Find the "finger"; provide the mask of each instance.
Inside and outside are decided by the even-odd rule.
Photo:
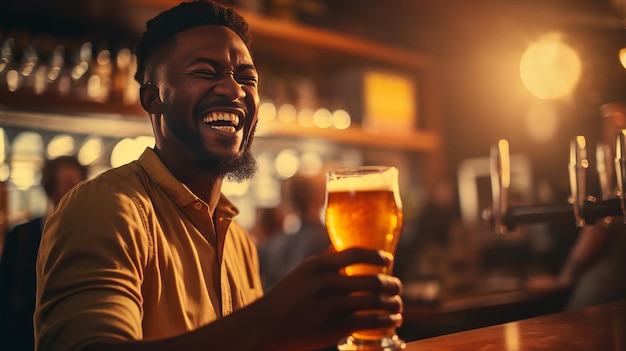
[[[389,297],[384,296],[371,295],[351,296],[346,295],[332,298],[327,300],[318,305],[318,311],[327,311],[321,314],[327,316],[326,324],[342,334],[348,334],[356,330],[398,327],[402,325],[403,318],[402,315],[403,304],[399,296]]]
[[[321,290],[321,294],[336,294],[362,292],[381,293],[388,295],[400,295],[402,291],[402,282],[396,277],[384,274],[361,276],[347,276],[339,274],[332,274],[324,277],[325,281]]]
[[[403,311],[403,302],[399,295],[388,296],[390,295],[366,294],[362,294],[360,295],[350,295],[336,296],[326,300],[327,302],[323,304],[332,315],[346,316],[357,313],[357,314],[362,313],[374,312],[382,314],[401,314]]]
[[[393,255],[387,252],[380,250],[375,250],[359,248],[351,248],[343,251],[334,253],[328,252],[318,257],[320,259],[309,261],[318,269],[330,271],[337,271],[347,266],[359,263],[370,264],[385,267],[391,267],[393,260]]]
[[[392,314],[402,313],[403,307],[402,299],[397,295],[390,296],[386,295],[365,294],[363,295],[352,295],[342,301],[342,309],[347,313],[352,313],[375,310],[378,311],[385,311]]]

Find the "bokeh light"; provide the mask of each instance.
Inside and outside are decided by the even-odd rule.
[[[299,170],[303,175],[312,176],[316,175],[322,172],[324,166],[324,162],[321,155],[317,153],[313,152],[304,152],[300,157],[300,163]]]
[[[552,34],[547,36],[540,40],[531,44],[527,49],[522,56],[520,64],[520,74],[522,82],[529,91],[538,98],[546,100],[558,99],[569,95],[576,86],[580,78],[582,69],[581,61],[577,53],[570,47],[560,40],[560,36],[556,34]]]
[[[43,157],[44,143],[41,135],[35,132],[22,132],[12,141],[12,149],[13,153],[11,161],[11,168],[10,181],[20,190],[25,191],[38,184],[40,180],[40,174],[39,170],[43,162]]]
[[[154,145],[154,137],[141,136],[136,138],[124,138],[117,143],[113,149],[111,156],[111,167],[117,167],[126,164],[137,159],[145,149],[147,147]]]
[[[242,196],[246,194],[248,190],[250,185],[249,181],[240,182],[232,181],[228,177],[223,180],[222,185],[222,192],[227,196]]]
[[[276,117],[277,112],[274,103],[267,101],[269,102],[264,102],[259,105],[258,114],[258,120],[261,121],[270,121],[275,119]]]
[[[334,128],[342,130],[345,129],[349,128],[351,124],[351,118],[348,112],[342,109],[337,109],[339,110],[334,111],[332,115],[332,124]]]
[[[332,115],[330,111],[328,109],[324,108],[320,108],[315,111],[314,118],[313,118],[315,126],[316,126],[320,128],[328,128],[332,126]]]
[[[290,123],[296,121],[297,117],[297,111],[295,107],[293,105],[289,104],[282,104],[278,110],[278,119],[281,121],[286,123]]]
[[[275,171],[278,176],[284,179],[291,177],[298,171],[299,165],[300,160],[296,151],[292,149],[284,149],[278,153],[274,161]]]
[[[47,154],[49,158],[55,158],[60,156],[73,155],[76,149],[76,143],[75,138],[71,136],[66,134],[61,134],[54,136],[48,144],[47,149]]]
[[[91,136],[85,140],[83,144],[80,148],[78,154],[78,160],[84,165],[88,165],[92,164],[97,161],[100,157],[102,153],[103,149],[103,143],[101,138],[96,136]]]
[[[297,116],[298,122],[299,125],[303,127],[310,127],[314,126],[314,111],[308,108],[304,108],[299,111]]]

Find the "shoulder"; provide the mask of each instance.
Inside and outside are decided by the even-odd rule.
[[[58,207],[62,209],[81,212],[92,210],[109,210],[120,206],[144,203],[148,196],[149,179],[141,167],[140,167],[133,162],[124,166],[108,170],[92,179],[85,181],[74,188],[63,198]]]
[[[147,213],[152,211],[150,196],[148,177],[142,174],[142,169],[134,163],[110,170],[80,184],[67,193],[63,198],[46,224],[46,233],[49,226],[57,232],[70,233],[79,232],[88,232],[92,235],[123,231],[140,231],[145,232],[148,228],[147,219]]]

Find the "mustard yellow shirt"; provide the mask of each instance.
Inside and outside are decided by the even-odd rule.
[[[47,223],[42,238],[37,265],[37,300],[34,320],[37,350],[77,350],[97,340],[157,339],[172,336],[196,329],[249,304],[262,295],[256,248],[249,236],[232,218],[239,212],[223,195],[216,209],[211,209],[171,174],[152,150],[148,147],[137,161],[106,172],[76,187],[65,197]]]

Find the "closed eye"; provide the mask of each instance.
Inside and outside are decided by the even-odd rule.
[[[236,78],[239,83],[242,84],[252,86],[256,86],[258,82],[258,78],[254,76],[244,76],[242,77],[240,76]]]
[[[194,76],[195,76],[206,79],[213,79],[218,78],[217,74],[213,71],[207,70],[195,70],[191,72]]]

